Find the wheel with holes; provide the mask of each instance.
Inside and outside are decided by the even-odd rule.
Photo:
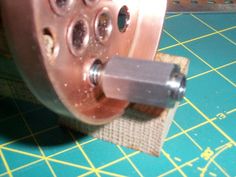
[[[3,22],[9,46],[14,57],[17,65],[25,81],[31,90],[40,101],[49,108],[62,115],[68,117],[74,117],[86,123],[98,125],[106,123],[123,113],[128,104],[124,101],[114,100],[106,98],[100,88],[95,86],[89,82],[88,75],[89,70],[92,64],[98,59],[105,64],[112,56],[117,55],[126,57],[143,58],[151,61],[154,57],[161,33],[166,7],[166,0],[138,0],[134,2],[133,0],[26,0],[22,1],[8,0],[1,0],[1,7]]]

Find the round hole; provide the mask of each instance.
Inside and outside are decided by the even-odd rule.
[[[56,14],[57,13],[59,15],[64,15],[71,9],[74,2],[74,0],[50,0],[51,4],[52,7]]]
[[[56,57],[57,52],[56,48],[57,49],[55,42],[55,41],[51,32],[49,28],[44,28],[43,31],[43,47],[44,45],[46,55],[51,58],[51,57],[55,56],[53,57]]]
[[[198,0],[191,0],[191,3],[194,4],[198,4]]]
[[[84,3],[89,6],[93,6],[97,4],[99,0],[84,0]]]
[[[68,0],[56,0],[56,5],[60,8],[64,8],[69,5],[67,4],[69,3]]]
[[[130,15],[129,10],[127,6],[123,6],[120,10],[118,16],[118,27],[120,32],[122,32],[122,33],[126,31],[129,25],[130,21]]]
[[[103,9],[97,16],[95,24],[95,33],[97,38],[100,42],[104,42],[108,40],[111,34],[112,30],[112,19],[110,13],[108,9]]]
[[[85,45],[86,43],[86,39],[85,41],[87,34],[88,30],[86,25],[83,20],[79,20],[74,26],[73,28],[72,37],[72,43],[73,47],[77,50],[81,50]]]
[[[69,45],[71,50],[73,54],[77,56],[81,54],[86,48],[88,44],[89,40],[89,27],[87,21],[84,19],[77,19],[72,25],[69,32]]]

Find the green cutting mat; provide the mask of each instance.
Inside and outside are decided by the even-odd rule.
[[[33,177],[40,176],[111,176],[191,176],[236,176],[236,84],[236,14],[192,15],[177,14],[166,18],[162,41],[160,47],[160,51],[168,53],[187,57],[191,59],[190,72],[189,71],[187,96],[180,106],[165,143],[162,153],[159,158],[121,147],[86,136],[61,128],[57,124],[58,116],[43,107],[13,99],[5,98],[0,98],[0,177],[13,176]]]

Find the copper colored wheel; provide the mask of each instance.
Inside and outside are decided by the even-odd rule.
[[[8,0],[1,0],[2,14],[4,21],[4,26],[8,40],[9,46],[21,73],[24,79],[31,90],[41,102],[51,109],[60,114],[67,117],[74,117],[86,123],[98,125],[106,123],[123,113],[128,104],[128,102],[109,99],[104,96],[102,89],[98,86],[94,86],[89,80],[89,70],[94,62],[98,60],[104,64],[112,57],[117,55],[122,57],[141,58],[149,60],[153,60],[160,37],[166,8],[166,0],[122,0],[26,0],[22,1]]]

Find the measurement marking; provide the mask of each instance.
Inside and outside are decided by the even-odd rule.
[[[2,161],[6,169],[7,173],[9,176],[9,177],[13,177],[12,173],[10,169],[6,159],[1,149],[0,150],[0,156],[2,159]]]
[[[232,81],[217,70],[202,58],[190,49],[184,45],[182,44],[181,44],[184,48],[192,54],[206,65],[213,70],[225,80],[233,86],[236,87],[236,84],[232,82]],[[172,35],[165,30],[163,31],[172,38],[179,43],[181,42],[179,41]]]
[[[213,163],[226,177],[230,177],[230,176],[218,163],[214,160],[213,159]]]
[[[191,80],[197,78],[201,76],[203,76],[212,72],[213,72],[215,71],[211,69],[211,70],[206,71],[198,74],[190,77],[188,78],[187,79],[187,80]],[[227,64],[225,64],[219,67],[218,67],[214,69],[219,70],[230,66],[236,64],[236,61],[232,61],[234,62],[231,62]]]
[[[51,130],[55,129],[59,127],[58,125],[51,127],[44,130],[38,132],[31,135],[31,134],[17,139],[10,141],[1,145],[0,146],[4,147],[5,146],[18,142],[22,140],[24,140],[33,136],[36,136],[40,134],[45,133]]]
[[[228,143],[231,143],[229,142],[227,143],[222,145],[216,148],[215,147],[215,151],[217,151],[225,147],[225,145],[226,147]]]
[[[214,177],[218,176],[214,173],[212,172],[209,172],[209,175]]]
[[[182,107],[188,104],[187,102],[181,104],[177,107]]]
[[[6,121],[10,119],[15,118],[21,115],[18,113],[13,115],[12,115],[4,118],[0,120],[0,123]],[[35,108],[31,110],[25,111],[24,114],[28,114],[32,112],[37,111],[41,109],[42,109],[42,107],[38,107],[36,108]]]
[[[120,146],[117,146],[117,147],[128,161],[137,173],[140,177],[144,177],[143,176],[139,170],[129,157],[127,157],[127,155]]]
[[[188,104],[187,102],[186,104]],[[208,122],[207,121],[207,123],[208,123]],[[82,145],[82,144],[81,143],[81,145]]]
[[[33,162],[31,162],[22,166],[11,170],[13,172],[14,172],[27,167],[34,164],[38,163],[45,160],[44,159],[42,156],[38,156],[38,158],[42,158]],[[60,154],[64,153],[73,149],[77,148],[76,144],[74,147],[71,147],[62,151],[58,152],[47,157],[49,161],[50,160],[52,159],[50,158]],[[24,151],[16,151],[15,149],[7,148],[3,147],[3,149],[14,152],[29,156],[33,155],[31,154],[25,154]],[[2,173],[1,175],[0,173],[0,177],[5,175],[8,173]],[[82,146],[82,144],[86,144],[89,142],[83,142],[85,143],[81,143]],[[83,166],[79,167],[83,169],[85,169],[81,167]],[[86,166],[85,168],[87,168]],[[58,164],[58,161],[57,162]]]
[[[162,152],[165,157],[170,161],[173,166],[174,164],[174,166],[179,172],[182,176],[187,177],[187,176],[182,170],[180,167],[181,166],[179,166],[171,159],[170,155],[166,152],[164,151],[166,150],[162,149]]]
[[[14,172],[27,167],[31,165],[33,165],[40,162],[44,160],[42,156],[41,156],[37,158],[42,158],[33,162],[31,162],[20,167],[16,168],[10,171]],[[48,158],[56,156],[69,151],[74,149],[78,147],[76,145],[74,146],[69,148],[56,153],[49,156],[48,157]],[[90,143],[96,140],[96,138],[93,139],[83,143],[81,143],[81,147],[82,146],[86,144]],[[9,148],[7,148],[3,147],[3,149],[11,151],[13,151]],[[2,173],[1,175],[0,173],[0,177],[5,175],[8,173]],[[14,151],[21,154],[22,154],[24,153],[21,153],[25,151],[19,152],[21,151]],[[23,154],[26,155],[31,156],[31,154]],[[14,148],[13,150],[15,150]]]
[[[182,160],[182,159],[178,157],[174,157],[174,161],[175,160],[179,162],[183,161]]]
[[[2,149],[13,152],[28,156],[41,159],[44,160],[45,160],[45,158],[48,160],[55,162],[57,162],[61,164],[66,164],[71,166],[75,166],[75,164],[74,164],[67,162],[62,161],[55,159],[54,159],[50,157],[45,157],[41,155],[38,155],[23,151],[10,148],[6,147],[3,147]],[[92,169],[84,166],[78,165],[77,164],[76,167],[81,168],[86,170],[90,170]]]
[[[32,137],[32,135],[28,135],[30,136],[26,136],[9,142],[5,143],[1,145],[0,144],[0,149],[2,146],[4,150],[4,146],[7,146],[8,145],[19,141],[25,139]],[[47,157],[53,157],[57,155],[61,154],[70,150],[77,148],[76,144],[74,147],[71,147],[69,148],[56,153],[49,156]],[[41,134],[54,129],[60,127],[57,125],[52,127],[51,127],[44,130],[42,130],[36,133],[34,133],[35,136],[39,134]],[[96,140],[96,138],[93,139],[83,143],[81,143],[81,146],[85,145],[92,142]],[[34,162],[37,163],[38,163],[44,160],[42,156],[41,159]],[[22,169],[26,167],[32,163],[32,162],[23,166],[22,165]],[[10,171],[14,172],[19,170],[21,169],[20,166],[18,170],[18,168]],[[4,174],[0,174],[0,177],[5,175],[8,173],[2,173]],[[19,151],[16,153],[20,153],[23,154],[21,153],[25,151],[19,152]],[[9,148],[8,150],[10,150]],[[24,155],[26,155],[25,153]],[[29,155],[28,153],[27,155]]]
[[[106,175],[117,177],[126,177],[126,176],[118,174],[112,173],[113,172],[103,171],[97,171],[99,172]]]
[[[99,167],[98,169],[101,170],[105,168],[109,167],[122,161],[126,159],[125,157],[121,157],[121,158],[115,160],[111,162]],[[141,152],[138,151],[136,151],[128,155],[126,156],[128,157],[132,157],[137,155]],[[92,174],[92,172],[88,172],[80,176],[83,177],[87,176],[91,174]]]
[[[79,169],[89,170],[90,171],[91,170],[92,172],[92,169],[88,167],[83,166],[76,164],[64,161],[63,161],[56,159],[48,158],[49,161],[50,159],[50,161],[65,165],[78,168]]]
[[[203,150],[201,146],[186,132],[175,120],[173,120],[174,124],[187,136],[190,140],[198,149],[202,151]]]
[[[193,167],[193,164],[191,163],[187,163],[187,166]]]
[[[8,147],[2,147],[2,149],[12,152],[18,153],[24,155],[36,158],[45,159],[45,157],[41,155],[38,155],[31,153],[19,150],[10,148]]]
[[[180,14],[173,15],[166,17],[165,16],[165,20],[170,19],[174,17],[177,17],[182,15],[182,13],[178,13]]]
[[[207,161],[208,160],[214,155],[214,151],[212,151],[210,147],[207,147],[201,155],[201,157]]]
[[[225,144],[221,146],[220,146],[217,148],[214,149],[217,151],[218,151],[227,147],[229,147],[229,148],[233,146],[234,145],[230,142],[229,142]]]
[[[50,163],[49,163],[43,150],[40,146],[37,139],[36,138],[33,134],[33,132],[31,128],[25,118],[23,113],[21,111],[12,93],[13,93],[12,90],[13,89],[10,89],[11,93],[12,97],[11,95],[12,100],[14,103],[18,111],[20,116],[24,123],[27,129],[30,133],[31,134],[34,141],[37,146],[37,147],[44,158],[45,159],[45,163],[46,163],[53,177],[56,177],[57,176],[52,167]]]
[[[235,141],[228,135],[219,127],[206,116],[206,114],[205,114],[197,107],[187,98],[185,97],[184,99],[200,114],[201,115],[208,121],[210,121],[209,123],[219,132],[227,139],[231,142],[232,142],[234,146],[236,145]]]
[[[192,17],[196,19],[203,24],[212,30],[216,32],[218,33],[216,34],[218,34],[234,45],[236,46],[236,43],[230,39],[226,36],[224,35],[220,32],[216,30],[216,29],[209,25],[201,19],[192,14],[191,15]]]
[[[83,146],[92,142],[96,141],[97,139],[98,138],[94,138],[92,139],[87,141],[80,144],[82,146]]]
[[[121,157],[123,158],[120,158],[111,162],[104,165],[98,168],[99,169],[103,169],[115,164],[119,162],[124,160],[125,158],[126,157]],[[132,153],[126,156],[129,157],[129,158],[134,156],[138,154],[140,154],[140,152],[138,151],[136,151]]]
[[[25,168],[31,166],[40,162],[44,161],[44,159],[40,159],[33,162],[31,162],[29,163],[14,169],[11,169],[12,174],[13,173],[17,171]],[[0,177],[4,176],[8,173],[2,173],[1,175],[0,173]]]
[[[101,176],[96,169],[92,162],[89,158],[85,151],[83,149],[79,142],[78,142],[70,130],[68,130],[69,133],[73,140],[76,144],[78,148],[81,152],[91,167],[93,172],[97,175],[95,176],[101,177]]]
[[[43,156],[37,155],[30,153],[14,149],[5,147],[3,147],[3,149],[13,152],[14,152],[25,155],[32,157],[38,158],[40,159],[33,162],[29,163],[15,169],[11,170],[13,172],[17,171],[30,166],[45,160],[45,158]],[[91,171],[93,169],[85,166],[83,166],[79,165],[64,161],[58,160],[59,159],[54,159],[48,156],[49,157],[46,157],[47,160],[57,163],[69,166],[75,167],[77,168]],[[101,170],[98,170],[98,172],[99,172],[113,176],[121,176],[123,175],[119,175],[112,173]],[[7,173],[4,173],[0,175],[1,176],[3,176]]]
[[[197,166],[197,170],[201,171],[202,173],[203,169],[199,167],[198,167]]]
[[[225,146],[227,147],[223,148],[215,153],[210,159],[207,163],[206,165],[202,170],[201,174],[200,175],[201,177],[206,175],[205,174],[208,169],[208,168],[213,161],[213,159],[214,161],[216,157],[217,157],[223,152],[227,149],[231,147],[229,147]]]
[[[91,168],[85,166],[77,165],[72,163],[66,162],[51,158],[52,157],[64,152],[68,151],[72,149],[77,148],[76,144],[75,146],[62,151],[58,152],[47,157],[47,160],[52,161],[56,163],[57,163],[70,166],[87,170],[89,170],[89,172],[85,173],[88,175],[94,173]],[[37,163],[45,160],[42,156],[33,154],[18,150],[5,147],[3,147],[3,149],[14,152],[21,154],[38,158],[40,158]],[[108,167],[117,163],[125,159],[125,157],[123,157],[118,159],[117,159],[103,166],[99,167],[99,169],[95,169],[101,171],[103,170],[101,169]],[[127,157],[131,157],[136,155],[140,153],[141,152],[137,151],[132,153],[128,155],[127,156]],[[3,176],[7,174],[5,173],[1,174],[0,175],[1,176]],[[18,171],[18,169],[15,169],[11,171]],[[26,165],[25,167],[27,167],[27,164]],[[30,163],[28,164],[29,166],[30,164]]]
[[[214,71],[215,70],[211,70],[204,72],[190,77],[188,78],[187,79],[187,80],[191,80],[205,75],[210,73]]]
[[[222,120],[227,118],[227,116],[223,113],[219,113],[215,116],[220,120]]]
[[[176,44],[161,48],[158,50],[159,52],[172,48],[186,44],[192,42],[205,38],[218,34],[218,32],[225,32],[231,30],[236,29],[236,26],[235,26],[221,30],[217,32],[210,33],[205,35],[203,35],[199,37],[198,37],[188,40],[181,42],[179,42]]]
[[[236,108],[231,110],[227,112],[225,113],[228,114],[228,115],[233,113],[236,112]]]
[[[186,134],[187,133],[198,128],[203,126],[209,123],[209,121],[206,121],[190,128],[185,130]],[[176,134],[169,137],[165,139],[165,142],[170,141],[170,140],[175,138],[179,136],[184,134],[184,132],[179,132],[181,133],[176,133]],[[210,120],[210,121],[214,121],[218,118],[213,118],[211,119]]]
[[[198,156],[197,158],[194,158],[194,159],[187,162],[179,166],[180,169],[181,167],[181,169],[186,166],[193,166],[192,162],[193,163],[197,161],[198,160],[199,160]],[[159,176],[159,177],[163,177],[172,173],[176,171],[177,169],[178,168],[174,168],[160,175]]]

